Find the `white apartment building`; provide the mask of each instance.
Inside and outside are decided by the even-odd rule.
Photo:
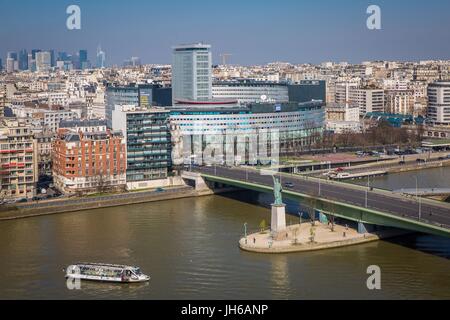
[[[75,118],[76,118],[76,114],[74,112],[66,110],[49,111],[45,110],[47,111],[44,111],[44,115],[43,120],[45,128],[46,127],[52,132],[56,132],[58,131],[60,122],[64,120],[71,120]]]
[[[337,82],[335,85],[335,98],[334,102],[335,102],[342,105],[351,103],[351,95],[352,91],[358,88],[360,84],[357,82],[351,81],[353,82]]]
[[[94,98],[92,102],[92,104],[91,109],[89,113],[91,117],[96,118],[105,119],[106,115],[105,113],[106,111],[106,100],[105,91],[102,87],[98,87]]]
[[[360,115],[363,116],[369,112],[384,112],[384,90],[380,89],[365,88],[361,88],[359,81],[353,80],[355,81],[339,82],[336,83],[335,98],[335,102],[342,105],[355,105],[359,106],[360,110]]]
[[[5,120],[4,126],[0,127],[0,194],[7,199],[15,199],[32,198],[35,194],[35,184],[37,180],[37,171],[36,144],[30,127],[16,120]]]
[[[172,80],[172,88],[174,105],[178,101],[205,101],[212,100],[212,61],[211,46],[209,45],[198,43],[199,44],[183,45],[173,47]]]
[[[388,90],[385,94],[385,100],[386,104],[385,109],[386,111],[394,114],[398,114],[409,115],[414,114],[415,110],[415,105],[416,99],[414,95],[414,90]]]
[[[336,104],[328,104],[326,108],[326,121],[354,121],[358,122],[360,119],[360,107],[356,105],[350,105],[346,104],[342,105]]]
[[[46,129],[52,132],[56,133],[59,128],[59,123],[63,120],[71,120],[76,118],[76,114],[69,110],[53,110],[39,109],[19,107],[12,108],[14,113],[17,118],[22,119],[28,123],[38,127],[42,130]]]
[[[391,79],[383,79],[383,89],[386,90],[408,90],[410,81],[409,80]]]
[[[428,86],[428,98],[429,100],[427,114],[429,119],[433,124],[437,125],[441,125],[450,126],[450,81],[448,82],[438,81]]]
[[[355,89],[352,89],[350,93],[350,100],[351,104],[359,105],[360,109],[360,115],[364,115],[370,112],[384,112],[384,90],[378,89],[374,89],[359,88]]]
[[[68,96],[66,92],[48,92],[48,102],[49,106],[55,106],[57,105],[65,107],[68,105]]]

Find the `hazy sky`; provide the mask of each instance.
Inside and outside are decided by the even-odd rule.
[[[450,59],[450,1],[443,0],[281,0],[59,0],[0,0],[0,56],[4,61],[7,52],[34,48],[73,52],[83,48],[88,49],[90,61],[95,61],[95,50],[100,43],[107,54],[108,64],[120,64],[130,56],[139,56],[144,63],[171,63],[171,45],[203,41],[213,45],[214,62],[219,63],[219,53],[233,53],[230,63],[248,65],[279,61],[298,63],[319,63],[325,61],[348,61],[353,63],[376,59],[397,60]],[[82,30],[69,31],[66,27],[66,7],[71,4],[80,5],[82,13]],[[371,31],[366,28],[366,9],[371,4],[380,5],[382,12],[382,30]]]

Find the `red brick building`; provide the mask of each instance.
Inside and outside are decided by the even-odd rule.
[[[59,129],[58,136],[52,145],[53,163],[53,175],[55,186],[65,193],[88,193],[103,192],[107,190],[124,188],[126,185],[126,145],[123,135],[120,131],[114,132],[107,130],[96,132],[84,132],[78,129],[66,129]]]

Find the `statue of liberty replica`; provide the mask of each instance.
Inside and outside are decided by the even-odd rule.
[[[271,224],[271,230],[275,238],[277,238],[279,233],[286,230],[286,206],[283,202],[282,197],[282,186],[280,181],[273,175],[274,187],[274,194],[275,200],[272,205]]]

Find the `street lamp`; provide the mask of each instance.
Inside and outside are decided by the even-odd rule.
[[[321,196],[321,178],[319,178],[319,196]]]
[[[370,176],[368,173],[367,178],[368,178],[367,183],[367,189],[365,193],[365,207],[368,208],[368,196],[370,188]]]
[[[419,222],[421,219],[421,197],[419,197],[418,190],[418,178],[417,176],[413,176],[414,180],[415,178],[416,184],[416,200],[418,200],[419,206]]]

